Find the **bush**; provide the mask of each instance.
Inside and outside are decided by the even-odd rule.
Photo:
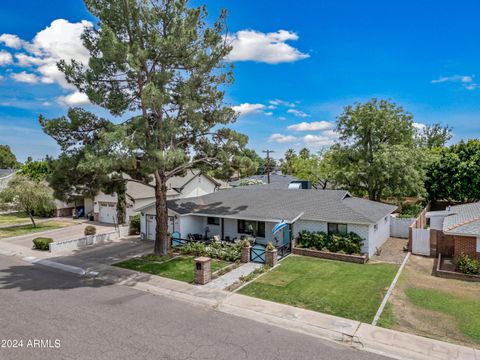
[[[242,241],[242,246],[243,248],[247,248],[251,246],[249,241],[246,239]]]
[[[297,240],[297,245],[302,248],[306,248],[332,252],[343,252],[347,254],[351,254],[360,253],[363,242],[362,238],[358,235],[352,232],[346,235],[336,234],[327,234],[324,232],[311,232],[304,230],[299,233]]]
[[[276,248],[275,247],[271,241],[269,242],[268,242],[266,246],[266,250],[272,251]]]
[[[458,256],[455,260],[455,264],[458,271],[467,274],[473,274],[477,275],[480,274],[480,263],[478,260],[470,258],[469,255],[462,253],[462,254]]]
[[[132,235],[136,235],[140,233],[140,214],[136,214],[131,217],[130,222],[129,229],[129,233]]]
[[[96,233],[96,227],[92,225],[88,225],[87,227],[86,225],[84,232],[85,236],[95,235]]]
[[[192,242],[178,248],[179,252],[183,255],[202,256],[207,256],[216,259],[223,260],[231,262],[235,261],[241,257],[241,244],[227,245],[218,244],[214,243],[206,246],[205,244],[198,242]]]
[[[413,204],[409,203],[405,203],[400,206],[399,217],[400,218],[415,218],[420,214],[424,207],[425,206],[421,203],[417,203]]]
[[[49,250],[49,244],[53,242],[53,239],[51,238],[43,237],[40,237],[33,239],[34,246],[36,249],[46,251],[44,250]]]

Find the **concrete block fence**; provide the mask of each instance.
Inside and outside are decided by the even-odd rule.
[[[52,253],[71,250],[75,250],[81,248],[91,245],[98,244],[102,244],[111,241],[115,240],[121,237],[118,231],[114,231],[109,233],[87,236],[81,238],[50,243],[49,246],[49,251]]]

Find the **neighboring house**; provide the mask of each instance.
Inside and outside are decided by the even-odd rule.
[[[239,238],[253,230],[258,243],[265,244],[271,241],[276,245],[287,243],[302,230],[345,233],[354,232],[364,240],[362,251],[371,255],[387,240],[390,234],[390,215],[397,207],[364,199],[352,197],[349,192],[340,190],[297,190],[277,189],[266,187],[246,187],[222,190],[211,194],[193,198],[172,200],[168,201],[170,223],[169,232],[178,231],[184,239],[189,234],[204,234],[208,226],[209,236],[217,235],[223,239]],[[135,208],[141,212],[141,233],[148,239],[155,239],[155,224],[146,220],[155,214],[154,202]],[[280,234],[272,235],[272,228],[283,219],[290,226]]]
[[[426,217],[430,219],[430,228],[436,230],[441,230],[446,235],[453,236],[454,246],[454,257],[463,253],[480,260],[480,202],[475,203],[467,204],[449,207],[443,211],[434,211],[426,213]]]
[[[193,169],[186,172],[185,176],[177,176],[170,178],[167,182],[167,199],[174,199],[199,196],[211,193],[217,190],[221,185],[221,183],[198,170]],[[154,188],[134,181],[127,181],[127,188],[126,192],[127,200],[126,216],[127,222],[136,212],[134,209],[155,201],[155,197]],[[116,219],[117,194],[111,195],[100,193],[94,198],[92,211],[95,220],[105,223],[114,223]],[[88,214],[87,207],[84,212]]]
[[[9,169],[0,169],[0,191],[1,191],[6,188],[9,182],[13,177],[16,171],[17,170]]]

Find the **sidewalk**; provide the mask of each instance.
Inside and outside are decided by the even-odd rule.
[[[209,283],[203,286],[206,289],[213,289],[222,290],[232,285],[236,282],[242,277],[248,275],[257,269],[261,268],[262,264],[258,263],[250,262],[249,263],[243,264],[237,268],[213,280]]]
[[[337,342],[360,350],[367,351],[398,359],[425,360],[429,359],[448,360],[480,360],[480,350],[439,341],[370,325],[351,320],[263,300],[204,286],[194,285],[174,280],[102,264],[91,264],[87,270],[67,264],[65,271],[82,273],[112,284],[128,286],[157,295],[167,296],[199,306],[211,308],[221,312],[306,334],[312,336]],[[57,263],[48,265],[48,261],[39,264],[59,268]]]

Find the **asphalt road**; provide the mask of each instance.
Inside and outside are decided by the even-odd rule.
[[[386,358],[365,352],[356,351],[349,348],[302,334],[240,318],[191,304],[117,285],[108,285],[100,281],[80,278],[73,275],[35,265],[25,263],[15,258],[0,256],[0,360],[41,359],[129,359],[266,359],[326,359],[345,360],[382,359]],[[7,340],[22,340],[22,346],[17,342],[17,348],[7,348],[15,343]]]

